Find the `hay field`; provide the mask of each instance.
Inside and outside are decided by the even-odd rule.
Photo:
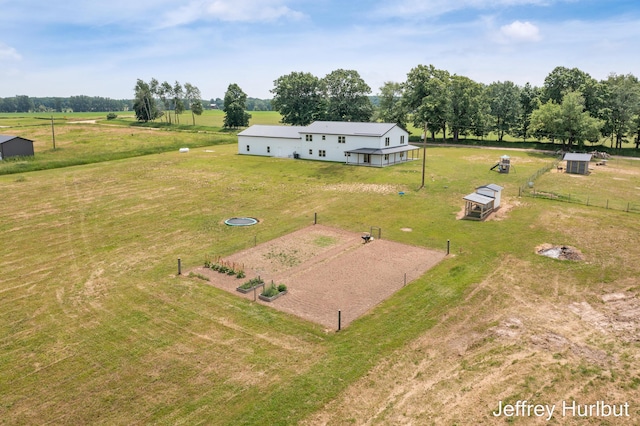
[[[235,144],[193,148],[187,155],[174,152],[43,171],[0,176],[4,201],[0,214],[1,261],[0,290],[0,417],[6,424],[296,424],[384,424],[434,422],[492,422],[498,399],[527,399],[550,403],[564,398],[630,400],[638,417],[640,366],[635,320],[623,316],[636,305],[639,275],[638,215],[524,198],[499,221],[480,223],[455,220],[464,196],[476,186],[492,182],[505,186],[504,198],[514,200],[521,177],[528,176],[550,160],[543,153],[509,153],[519,173],[501,176],[487,170],[503,152],[496,150],[428,148],[426,189],[419,190],[421,164],[416,162],[380,170],[317,162],[237,156]],[[226,292],[198,278],[176,277],[176,261],[181,258],[185,269],[200,266],[208,256],[226,256],[310,225],[316,212],[322,224],[357,233],[378,225],[386,239],[442,251],[448,238],[454,254],[338,333]],[[569,244],[583,251],[586,262],[568,263],[535,255],[534,247],[542,243]],[[224,218],[247,215],[262,219],[259,225],[243,229],[224,226]]]

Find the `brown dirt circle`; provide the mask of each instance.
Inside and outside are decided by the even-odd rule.
[[[251,278],[259,276],[269,283],[273,280],[277,285],[281,283],[287,286],[287,294],[271,302],[256,301],[333,329],[337,328],[337,314],[341,311],[341,325],[344,327],[390,296],[405,285],[405,273],[407,284],[419,277],[445,257],[446,253],[380,239],[364,244],[360,234],[320,225],[313,225],[232,255],[222,260],[244,266],[247,278],[239,279],[202,267],[190,271],[206,276],[214,286],[252,300],[255,293],[242,294],[236,291],[236,287]]]

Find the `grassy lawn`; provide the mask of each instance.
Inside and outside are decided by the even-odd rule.
[[[553,201],[528,198],[510,212],[507,219],[482,223],[455,220],[463,204],[462,197],[481,184],[496,183],[505,187],[503,199],[515,203],[521,182],[552,159],[547,154],[466,148],[427,148],[426,188],[421,189],[421,161],[380,169],[349,166],[336,163],[239,156],[231,135],[66,124],[60,126],[56,138],[59,150],[48,152],[47,127],[25,128],[25,137],[36,140],[37,161],[63,162],[75,157],[97,159],[110,155],[111,161],[0,176],[5,200],[0,214],[1,262],[0,293],[0,397],[0,424],[130,424],[134,423],[189,424],[293,424],[307,418],[377,366],[434,327],[509,256],[538,265],[547,272],[571,275],[584,286],[639,274],[637,262],[617,262],[618,254],[598,248],[601,262],[568,265],[541,259],[533,253],[534,244],[557,239],[559,222],[545,215]],[[231,253],[311,224],[316,212],[320,223],[358,232],[381,226],[383,238],[443,250],[450,239],[452,256],[339,333],[217,290],[198,277],[176,277],[178,257],[186,270],[202,264],[206,258]],[[574,213],[589,218],[586,226],[618,226],[635,233],[638,227],[624,213],[578,206]],[[488,170],[506,152],[518,171],[504,176]],[[222,220],[234,216],[259,217],[261,224],[245,228],[225,226]],[[129,154],[158,146],[172,147],[167,152],[137,157]],[[583,185],[578,179],[569,179],[565,184],[573,192]],[[181,146],[193,147],[187,155],[176,151]]]

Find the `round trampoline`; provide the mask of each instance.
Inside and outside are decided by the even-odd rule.
[[[224,221],[226,222],[224,223],[230,226],[249,226],[254,225],[258,223],[258,220],[253,218],[245,217],[233,217],[235,218],[230,218]]]

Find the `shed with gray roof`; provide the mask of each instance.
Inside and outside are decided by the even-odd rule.
[[[565,167],[566,173],[581,174],[585,175],[589,173],[589,166],[592,156],[592,154],[568,153],[564,155],[563,160],[566,161],[566,169]]]
[[[464,219],[477,220],[484,220],[494,211],[500,207],[501,193],[504,187],[494,184],[488,184],[476,188],[476,192],[467,195],[463,198],[465,201],[465,212]]]
[[[18,136],[4,135],[0,135],[0,160],[12,157],[21,156],[33,156],[34,152],[33,141]]]

